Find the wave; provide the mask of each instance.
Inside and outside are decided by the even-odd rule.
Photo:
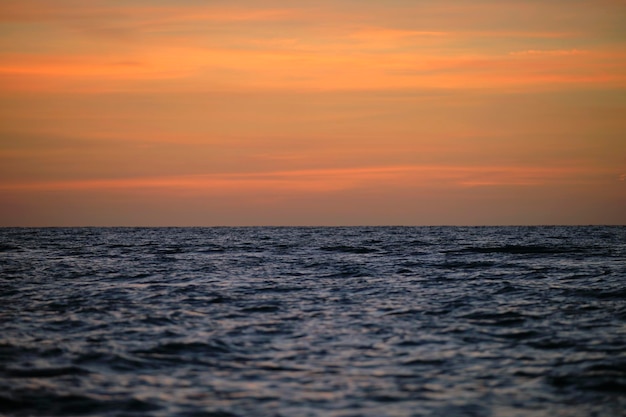
[[[31,416],[83,415],[87,416],[264,417],[287,416],[476,415],[535,415],[547,410],[556,415],[621,415],[625,405],[624,345],[626,228],[439,228],[342,228],[0,229],[0,373],[0,415]]]
[[[324,246],[319,249],[326,252],[337,252],[344,253],[361,254],[365,254],[376,253],[380,251],[374,248],[368,247],[355,246],[343,245],[336,245],[332,246]]]
[[[587,251],[590,248],[584,248],[569,246],[555,246],[533,245],[505,245],[501,246],[471,246],[460,249],[448,250],[442,252],[447,253],[469,253],[492,254],[531,254],[535,255],[556,254],[567,254]]]
[[[13,392],[10,397],[0,392],[0,411],[9,415],[35,415],[58,416],[98,414],[111,412],[124,413],[143,413],[157,410],[162,407],[152,402],[131,398],[105,399],[109,396],[67,394],[57,394],[41,389],[37,390],[25,390],[18,392]]]

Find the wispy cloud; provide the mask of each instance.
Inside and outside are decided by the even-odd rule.
[[[0,200],[10,194],[27,206],[43,195],[54,195],[62,217],[67,199],[99,196],[104,212],[113,212],[107,198],[147,193],[167,206],[178,189],[196,197],[228,196],[235,206],[250,206],[251,196],[282,195],[292,202],[283,209],[301,211],[306,194],[316,197],[341,196],[341,204],[352,208],[356,195],[385,196],[418,208],[422,194],[444,192],[446,205],[459,195],[510,196],[527,192],[539,199],[562,187],[590,201],[594,189],[604,189],[605,203],[623,183],[624,91],[626,87],[626,58],[623,2],[554,0],[549,2],[514,0],[387,1],[321,0],[284,1],[110,0],[0,0],[0,192]],[[492,200],[475,205],[489,214]]]
[[[417,55],[402,52],[385,54],[384,58],[373,53],[355,53],[351,55],[329,51],[320,52],[292,51],[285,53],[278,51],[245,51],[187,48],[164,48],[156,52],[146,50],[139,55],[118,56],[113,59],[100,56],[83,56],[5,55],[0,57],[0,83],[6,90],[47,91],[138,91],[154,89],[175,91],[276,90],[358,90],[434,88],[496,88],[522,86],[547,86],[595,84],[609,86],[626,86],[626,74],[618,69],[626,62],[625,58],[589,53],[523,53],[506,56],[455,56]],[[524,61],[519,60],[525,57],[542,58]]]
[[[25,0],[21,2],[5,2],[0,5],[0,24],[11,24],[13,28],[0,44],[6,46],[6,52],[0,54],[0,87],[10,91],[67,91],[100,93],[107,91],[151,91],[336,90],[375,90],[380,89],[545,87],[559,85],[595,84],[610,88],[625,86],[624,55],[615,40],[602,41],[596,26],[575,25],[571,22],[548,25],[550,18],[532,19],[538,12],[522,2],[453,2],[412,5],[400,3],[385,7],[368,4],[358,8],[350,3],[302,3],[261,8],[258,3],[236,6],[195,3],[164,3],[157,7],[134,3]],[[599,37],[592,45],[579,45],[581,33]],[[24,45],[24,50],[15,51],[15,44]],[[510,27],[496,22],[511,20]]]
[[[509,55],[520,56],[564,56],[579,55],[588,54],[589,51],[574,49],[568,50],[527,50],[510,52]]]
[[[0,189],[17,191],[34,190],[127,189],[190,189],[199,191],[223,193],[239,193],[254,190],[264,190],[268,192],[292,191],[303,192],[331,192],[350,189],[388,187],[397,188],[466,187],[499,186],[539,186],[558,183],[578,183],[587,181],[589,176],[598,174],[588,168],[572,167],[479,166],[424,165],[422,166],[395,166],[325,169],[291,170],[286,171],[155,177],[78,180],[16,182],[0,184]]]
[[[109,21],[113,20],[118,22],[133,21],[139,23],[163,24],[175,22],[189,22],[193,21],[216,22],[229,22],[274,21],[289,20],[305,15],[296,8],[271,8],[198,5],[194,6],[181,4],[160,6],[134,6],[131,1],[125,5],[114,5],[110,2],[96,0],[88,2],[58,1],[54,3],[43,0],[24,0],[19,2],[3,2],[0,6],[0,22],[49,22],[53,21],[62,22],[84,22],[92,20]]]

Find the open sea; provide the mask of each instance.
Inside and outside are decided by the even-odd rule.
[[[482,416],[626,416],[626,227],[344,227],[148,228],[0,228],[0,415],[15,416],[339,417]]]

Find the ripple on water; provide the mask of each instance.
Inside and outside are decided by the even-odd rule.
[[[0,414],[23,416],[203,416],[207,417],[417,416],[620,416],[626,408],[626,330],[625,276],[626,227],[360,228],[349,228],[174,228],[0,229]]]

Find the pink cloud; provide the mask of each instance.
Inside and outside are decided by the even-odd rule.
[[[20,182],[0,184],[0,189],[17,191],[103,189],[182,189],[223,193],[239,193],[247,191],[264,189],[269,191],[296,192],[324,192],[363,188],[380,187],[403,188],[511,186],[538,186],[557,183],[586,182],[585,178],[597,174],[597,170],[577,167],[534,167],[512,166],[394,166],[328,169],[291,170],[287,171],[225,174],[106,179]]]

